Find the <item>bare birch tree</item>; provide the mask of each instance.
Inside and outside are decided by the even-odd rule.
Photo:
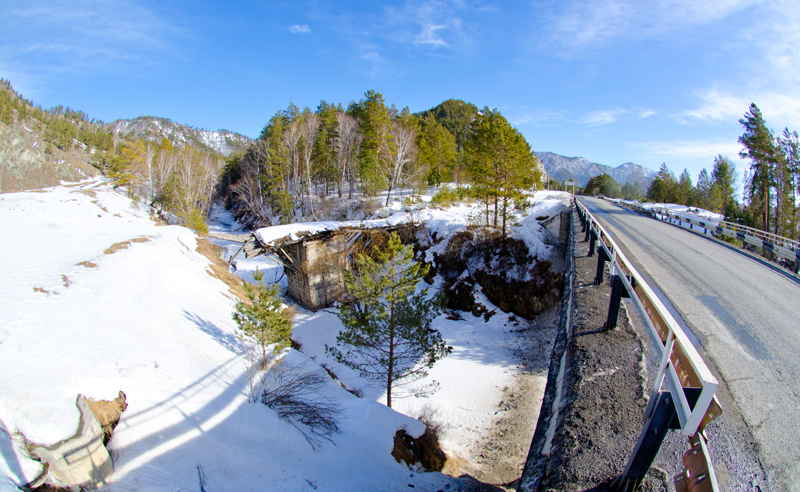
[[[312,187],[312,160],[318,131],[320,124],[320,118],[318,114],[310,111],[307,108],[303,115],[303,120],[300,129],[300,133],[302,137],[302,156],[305,174],[305,189],[308,199],[311,214],[314,214],[313,200],[311,195]]]
[[[336,150],[338,170],[337,176],[339,197],[342,197],[343,180],[347,179],[349,183],[348,198],[352,198],[352,194],[355,187],[356,174],[355,169],[355,161],[360,151],[362,136],[359,132],[359,122],[357,118],[340,111],[337,115],[338,124],[336,142]]]
[[[397,187],[401,181],[408,166],[414,162],[417,153],[416,140],[416,129],[400,120],[394,119],[391,125],[391,134],[393,138],[393,142],[389,147],[389,153],[390,159],[382,162],[384,168],[383,172],[388,185],[386,204],[388,207],[391,191]]]

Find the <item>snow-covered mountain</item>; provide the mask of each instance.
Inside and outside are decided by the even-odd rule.
[[[166,118],[147,116],[142,116],[132,119],[119,119],[107,125],[113,131],[125,135],[130,134],[134,137],[154,141],[159,141],[163,138],[170,140],[173,144],[182,146],[191,145],[203,149],[212,150],[222,155],[227,156],[236,151],[244,151],[252,143],[252,139],[243,135],[226,130],[213,131],[198,129],[174,122]]]
[[[582,157],[568,157],[550,152],[535,152],[536,157],[541,161],[549,177],[561,181],[572,179],[580,186],[585,186],[592,177],[604,173],[608,174],[620,184],[633,183],[640,183],[643,189],[647,189],[648,185],[656,177],[656,172],[640,165],[629,162],[613,167],[607,165],[591,162]]]

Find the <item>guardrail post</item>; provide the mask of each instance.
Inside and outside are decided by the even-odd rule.
[[[612,489],[616,492],[631,492],[637,489],[649,470],[676,415],[675,405],[669,392],[662,392],[652,414],[648,420],[640,436],[636,446],[624,473],[613,482]]]
[[[594,232],[596,231],[590,229],[590,236],[589,238],[590,240],[588,256],[590,257],[594,256],[596,242],[598,238],[597,232]]]
[[[611,296],[607,320],[603,328],[607,330],[615,328],[617,324],[621,300],[623,298],[629,298],[630,296],[619,275],[613,275],[611,279]]]
[[[587,226],[585,230],[586,234],[584,238],[584,242],[589,240],[590,239],[591,229],[591,222],[587,215],[586,223],[587,221]]]
[[[604,282],[604,277],[605,263],[610,260],[604,248],[600,246],[598,253],[598,258],[596,274],[594,281],[594,285],[600,285]]]

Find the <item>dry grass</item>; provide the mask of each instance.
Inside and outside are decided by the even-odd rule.
[[[394,435],[394,448],[391,454],[398,462],[405,461],[408,465],[419,463],[428,471],[442,471],[448,459],[440,445],[441,424],[436,418],[436,411],[425,405],[417,418],[427,427],[424,434],[418,438],[413,438],[401,429]]]
[[[121,250],[127,249],[132,243],[142,243],[149,242],[151,238],[145,237],[140,237],[129,240],[115,243],[104,251],[104,254],[108,255],[113,254]]]
[[[96,198],[96,191],[93,189],[81,189],[76,192],[84,194],[93,198]]]
[[[76,264],[79,266],[83,266],[87,268],[98,268],[98,265],[95,263],[88,261],[83,261]]]
[[[108,209],[102,205],[100,204],[99,200],[93,200],[92,203],[99,207],[103,212],[108,213],[109,213]]]
[[[68,288],[72,282],[71,281],[66,275],[62,274],[62,282],[65,288]]]
[[[33,287],[33,291],[36,292],[43,293],[49,295],[49,291],[48,291],[41,287]]]
[[[119,422],[122,413],[127,407],[125,392],[119,391],[118,397],[112,401],[87,399],[87,404],[97,418],[104,432],[104,444],[107,444],[111,437],[114,429]]]
[[[223,251],[220,247],[213,244],[206,238],[198,238],[197,243],[198,245],[196,251],[205,257],[211,262],[209,275],[217,278],[226,284],[229,288],[230,292],[243,302],[248,302],[246,294],[242,286],[242,280],[237,276],[230,272],[228,263],[222,258]]]

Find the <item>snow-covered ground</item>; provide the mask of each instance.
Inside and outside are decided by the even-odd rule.
[[[333,308],[314,313],[298,307],[293,332],[303,351],[291,350],[286,357],[291,361],[326,365],[349,389],[361,389],[364,398],[356,397],[331,378],[327,394],[341,406],[340,431],[315,451],[298,430],[261,403],[249,403],[244,347],[236,338],[231,313],[236,300],[224,283],[210,274],[209,261],[197,252],[196,235],[181,226],[157,226],[142,209],[98,180],[76,186],[0,195],[0,222],[4,234],[0,245],[0,394],[0,491],[13,490],[35,478],[42,468],[19,448],[20,434],[36,443],[51,444],[74,435],[78,423],[77,394],[96,399],[113,399],[122,389],[129,405],[109,445],[116,467],[106,491],[200,490],[199,468],[207,491],[240,490],[406,490],[412,485],[418,490],[458,489],[458,480],[439,473],[416,473],[390,456],[395,432],[404,428],[411,435],[420,435],[424,426],[412,418],[428,405],[444,425],[443,446],[451,455],[470,461],[480,440],[501,416],[503,391],[522,369],[513,349],[517,335],[512,321],[500,311],[487,322],[464,312],[464,320],[454,321],[441,316],[434,322],[454,352],[430,371],[429,380],[439,381],[441,390],[429,397],[397,399],[395,409],[385,408],[382,390],[326,357],[323,344],[333,344],[341,325]],[[464,206],[438,211],[423,211],[430,230],[452,235],[475,219],[477,208]],[[268,270],[266,278],[285,283],[279,266],[264,256],[238,262],[237,274],[249,280],[256,267]],[[544,256],[552,251],[537,223],[528,219],[513,230]],[[537,195],[530,216],[550,215],[566,203],[567,194]],[[211,230],[231,231],[237,227],[225,210],[215,209]]]
[[[607,200],[638,205],[647,210],[653,210],[659,212],[667,211],[673,215],[686,215],[719,221],[724,220],[724,215],[710,211],[697,207],[692,207],[669,203],[655,203],[649,202],[641,203],[629,200],[612,199]]]

